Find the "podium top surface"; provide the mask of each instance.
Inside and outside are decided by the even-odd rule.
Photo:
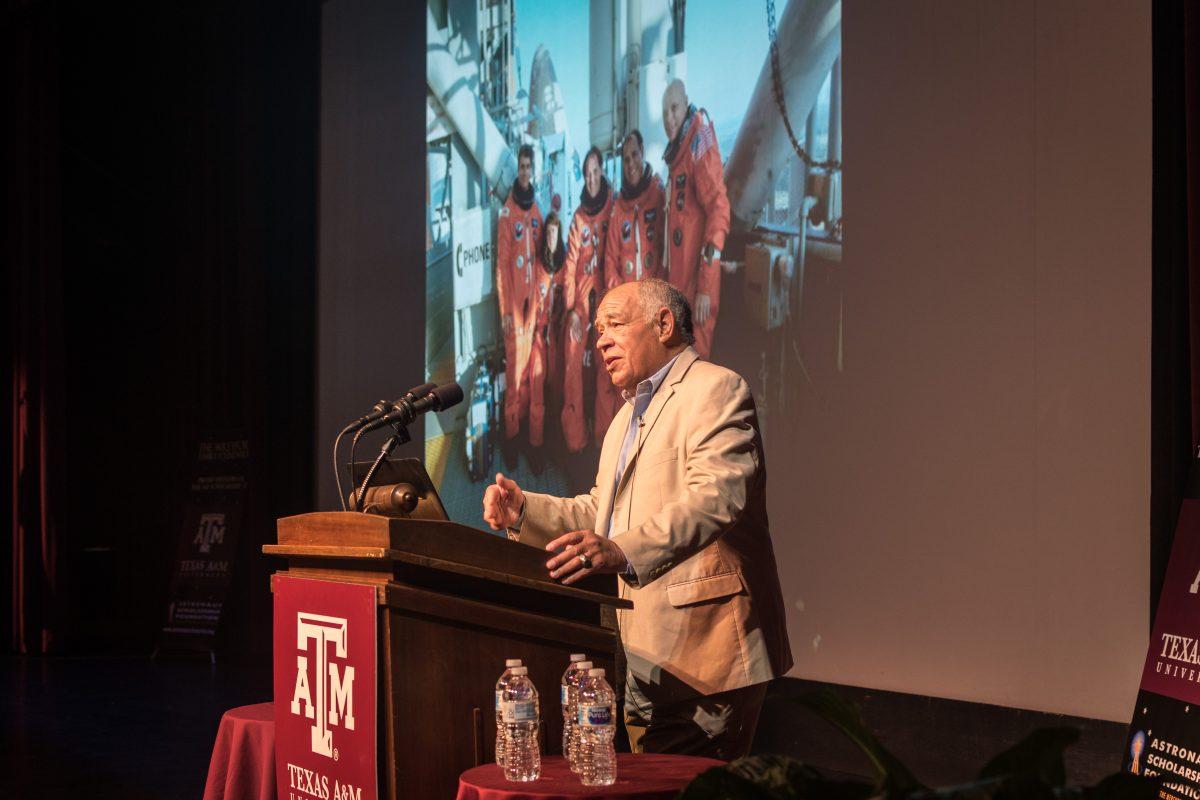
[[[443,570],[536,589],[620,608],[632,608],[632,602],[616,597],[616,575],[594,575],[568,587],[550,578],[545,565],[549,555],[545,550],[449,521],[395,518],[354,512],[315,512],[278,519],[276,544],[262,547],[265,554],[289,557],[301,556],[333,559],[349,558],[404,562],[435,570]]]

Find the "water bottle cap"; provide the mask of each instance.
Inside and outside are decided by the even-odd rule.
[[[523,666],[512,667],[512,674],[515,676],[526,676],[528,673],[528,668]]]
[[[570,654],[570,662],[581,662],[586,660],[587,658],[586,654],[580,653]]]
[[[510,668],[519,667],[523,664],[521,659],[507,659],[505,662],[506,668]]]
[[[604,677],[606,671],[602,668],[595,668],[591,669],[590,668],[588,673],[589,677]]]
[[[589,661],[583,661],[576,664],[576,668],[579,670],[586,671],[592,669],[593,662]]]

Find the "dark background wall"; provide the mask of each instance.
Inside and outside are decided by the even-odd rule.
[[[420,5],[362,0],[336,0],[321,5],[321,38],[320,191],[316,420],[312,433],[316,454],[316,507],[327,510],[339,507],[329,453],[336,433],[345,422],[367,412],[375,400],[396,398],[424,379],[425,274],[424,17]],[[422,457],[423,424],[410,427],[414,442],[394,452],[397,457]],[[356,454],[358,461],[375,458],[378,436]],[[341,462],[348,461],[348,448],[343,448]]]
[[[60,355],[47,359],[46,371],[61,379],[63,405],[47,422],[65,446],[48,468],[62,491],[50,510],[58,531],[50,626],[56,631],[54,650],[149,650],[165,612],[165,594],[182,518],[181,507],[199,435],[212,431],[245,432],[251,444],[250,500],[222,643],[229,652],[270,648],[260,635],[270,627],[267,561],[258,554],[280,515],[303,512],[312,507],[319,13],[318,2],[197,4],[44,2],[10,4],[5,12],[9,42],[26,45],[8,82],[19,118],[8,127],[11,163],[43,164],[17,175],[16,197],[39,197],[41,212],[62,228],[56,247],[46,244],[47,226],[9,223],[9,251],[17,265],[12,280],[49,286],[43,301],[61,306]],[[13,307],[14,330],[46,309]],[[32,113],[19,98],[42,98]]]

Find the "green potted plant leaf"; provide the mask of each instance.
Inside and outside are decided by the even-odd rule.
[[[1112,774],[1093,787],[1066,787],[1065,750],[1079,739],[1079,731],[1070,727],[1039,729],[986,763],[974,781],[956,786],[930,788],[921,783],[905,765],[884,747],[862,721],[857,708],[830,689],[818,689],[790,699],[834,725],[865,754],[874,772],[874,781],[838,780],[825,776],[813,767],[787,756],[771,755],[749,756],[699,774],[678,796],[679,800],[860,800],[1057,800],[1061,798],[1081,798],[1085,800],[1157,800],[1159,781],[1125,773]]]

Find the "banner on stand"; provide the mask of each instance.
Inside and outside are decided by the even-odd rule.
[[[1162,778],[1159,797],[1169,800],[1200,798],[1200,499],[1187,498],[1182,503],[1167,571],[1155,617],[1136,706],[1127,738],[1122,769],[1144,776]]]
[[[159,648],[211,651],[227,594],[243,516],[249,461],[249,442],[242,436],[209,436],[199,443],[196,462],[188,494],[170,590],[166,622],[160,632]]]

